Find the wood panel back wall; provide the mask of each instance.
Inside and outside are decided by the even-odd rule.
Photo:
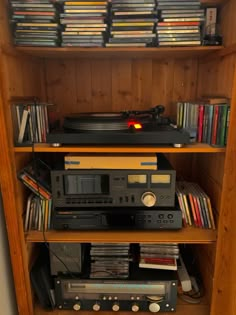
[[[207,62],[203,60],[203,61],[199,63],[199,71],[198,78],[197,95],[198,97],[206,95],[214,95],[223,96],[231,98],[232,88],[232,83],[234,74],[235,66],[235,57],[233,54],[220,58],[212,58],[212,60],[208,57]],[[214,57],[214,55],[211,56]]]
[[[175,115],[176,111],[176,101],[181,100],[187,100],[195,98],[196,95],[198,60],[191,60],[176,61],[172,60],[164,61],[159,61],[150,59],[140,60],[129,60],[68,60],[64,61],[58,60],[46,60],[45,64],[47,96],[48,100],[56,103],[61,116],[72,112],[101,111],[117,111],[129,109],[148,109],[152,106],[159,104],[166,105],[166,115]]]

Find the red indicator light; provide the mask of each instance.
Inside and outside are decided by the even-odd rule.
[[[135,129],[142,129],[142,125],[138,122],[133,120],[129,120],[131,121],[128,121],[128,128],[133,127]]]
[[[139,123],[137,123],[133,125],[135,129],[142,129],[142,125]]]

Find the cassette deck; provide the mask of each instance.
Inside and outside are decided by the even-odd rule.
[[[54,207],[59,208],[69,208],[114,207],[147,207],[149,208],[158,206],[163,207],[173,207],[175,204],[175,190],[176,172],[171,166],[167,159],[162,155],[158,155],[158,170],[137,170],[115,169],[87,169],[65,170],[55,170],[51,171],[52,192]]]

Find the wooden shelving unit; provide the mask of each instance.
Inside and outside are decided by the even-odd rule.
[[[60,147],[53,147],[47,144],[38,144],[34,145],[34,149],[31,147],[15,147],[14,151],[18,153],[33,152],[31,151],[38,152],[48,152],[53,153],[62,152],[95,153],[107,153],[111,152],[122,153],[141,153],[145,151],[147,153],[222,153],[226,152],[226,147],[213,147],[209,145],[205,144],[196,144],[198,143],[190,145],[186,145],[181,148],[176,148],[169,146],[135,146],[66,146],[64,145]]]
[[[26,241],[29,242],[73,242],[88,243],[92,241],[95,242],[106,242],[109,236],[109,242],[113,243],[122,242],[128,242],[135,243],[139,242],[156,243],[174,242],[181,243],[186,243],[190,244],[192,243],[207,244],[216,242],[217,236],[217,232],[213,230],[202,229],[193,227],[186,227],[181,230],[175,231],[104,231],[49,231],[44,233],[42,232],[34,231],[26,233]]]
[[[234,315],[235,309],[234,293],[236,289],[236,268],[234,263],[236,259],[235,243],[236,201],[235,187],[236,177],[236,129],[236,33],[232,31],[236,26],[236,0],[201,0],[202,5],[217,5],[220,9],[220,27],[224,40],[224,47],[219,46],[148,48],[68,48],[13,47],[8,19],[7,1],[0,1],[0,145],[0,182],[4,205],[16,295],[19,315],[70,315],[73,311],[45,311],[35,303],[30,280],[30,267],[35,260],[40,242],[101,242],[158,243],[177,242],[193,248],[205,288],[206,299],[198,305],[190,305],[178,300],[176,315]],[[176,169],[177,176],[198,182],[210,197],[213,205],[217,231],[190,227],[177,231],[57,231],[51,230],[44,233],[37,231],[24,233],[24,211],[28,192],[18,180],[16,174],[35,155],[46,157],[61,158],[67,152],[82,153],[165,153]],[[57,112],[60,119],[69,113],[104,111],[117,112],[126,108],[143,110],[159,104],[165,104],[167,115],[174,116],[176,112],[176,102],[200,99],[204,95],[224,96],[231,99],[230,125],[226,148],[218,148],[203,144],[191,144],[180,148],[153,146],[65,146],[54,148],[47,144],[36,144],[32,147],[13,147],[13,132],[10,105],[11,100],[34,95],[44,101],[57,104]],[[101,312],[102,315],[110,315],[110,312]],[[123,312],[122,315],[130,315],[132,312]],[[84,315],[94,313],[80,311]]]

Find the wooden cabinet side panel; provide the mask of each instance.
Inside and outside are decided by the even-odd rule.
[[[15,187],[16,175],[14,165],[13,153],[9,147],[9,143],[8,134],[6,126],[5,115],[2,97],[0,93],[0,124],[1,128],[0,139],[0,179],[6,222],[10,247],[10,251],[13,271],[19,315],[32,315],[32,304],[29,302],[31,298],[31,292],[29,282],[28,268],[26,258],[26,251],[24,242],[24,238],[21,219],[17,211],[17,194]]]
[[[225,162],[224,177],[223,179],[222,194],[218,232],[218,237],[215,268],[214,285],[211,314],[214,315],[221,315],[225,314],[234,315],[236,314],[235,300],[236,292],[236,241],[235,243],[236,235],[236,185],[235,187],[236,179],[236,164],[235,160],[236,152],[236,135],[235,131],[236,119],[236,71],[234,75],[232,94],[230,120],[230,124]]]
[[[2,193],[10,250],[11,259],[18,310],[20,315],[33,315],[32,293],[29,276],[29,255],[24,236],[22,220],[22,212],[24,208],[22,190],[18,183],[16,171],[16,162],[13,150],[13,132],[11,115],[10,100],[15,97],[20,97],[37,96],[43,98],[45,95],[42,86],[43,69],[42,62],[34,58],[21,56],[12,47],[9,21],[8,20],[8,1],[0,1],[0,97],[0,124],[1,128],[0,139],[0,182]]]

